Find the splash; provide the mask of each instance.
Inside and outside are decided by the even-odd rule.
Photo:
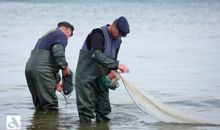
[[[187,123],[191,124],[210,125],[220,125],[220,122],[204,119],[197,117],[190,116],[183,113],[177,112],[179,111],[174,110],[166,105],[158,101],[148,94],[144,94],[144,95],[133,85],[130,83],[129,82],[127,79],[120,75],[120,77],[129,95],[137,106],[144,112],[149,114],[162,121],[166,123]]]

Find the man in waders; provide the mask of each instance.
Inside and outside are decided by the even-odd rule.
[[[70,23],[66,22],[59,22],[57,28],[55,29],[50,31],[41,37],[38,41],[34,49],[32,50],[31,55],[29,59],[26,64],[25,70],[25,74],[27,82],[30,92],[31,93],[34,105],[37,110],[57,110],[58,108],[58,102],[56,94],[56,89],[57,85],[59,85],[60,76],[59,74],[59,70],[62,70],[62,76],[66,76],[70,75],[70,70],[68,66],[68,64],[65,58],[65,47],[67,46],[68,40],[73,34],[74,28]]]
[[[75,81],[76,93],[77,106],[79,117],[80,123],[91,123],[91,119],[96,118],[96,122],[103,121],[107,121],[111,120],[106,116],[111,112],[111,108],[109,98],[109,88],[115,89],[115,84],[112,86],[105,86],[105,84],[101,84],[105,81],[114,79],[117,75],[116,72],[118,69],[122,72],[127,72],[128,68],[124,65],[118,63],[117,58],[118,52],[122,41],[120,37],[125,37],[130,32],[129,27],[128,20],[122,16],[117,19],[110,25],[102,26],[104,27],[94,29],[87,37],[80,52],[77,66],[76,71]]]

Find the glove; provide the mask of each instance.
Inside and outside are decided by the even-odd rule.
[[[66,76],[63,75],[62,78],[62,83],[63,91],[64,95],[70,95],[72,93],[73,89],[73,73],[74,72],[70,71],[70,75]]]
[[[119,64],[118,66],[118,70],[119,69],[121,73],[128,73],[129,71],[128,67],[123,64]]]
[[[65,76],[69,76],[70,74],[70,70],[68,66],[66,68],[62,70],[62,75]]]
[[[115,71],[111,70],[109,74],[109,76],[111,80],[116,78],[117,77],[117,73]]]
[[[56,90],[60,92],[61,92],[63,88],[61,83],[60,81],[57,85]]]

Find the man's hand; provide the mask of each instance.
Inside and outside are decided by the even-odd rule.
[[[69,76],[70,74],[70,70],[68,66],[66,68],[62,70],[62,75],[65,76]]]
[[[111,70],[109,74],[109,76],[111,80],[116,78],[117,77],[117,73],[115,71]]]
[[[118,67],[119,71],[122,73],[128,73],[129,71],[128,67],[127,66],[123,64],[119,64]]]
[[[61,92],[63,88],[61,83],[60,81],[57,85],[56,90],[60,92]]]

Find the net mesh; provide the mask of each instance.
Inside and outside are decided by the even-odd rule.
[[[212,125],[220,125],[220,122],[204,119],[197,117],[190,116],[186,114],[182,113],[172,109],[166,105],[153,98],[153,97],[148,94],[143,94],[133,85],[124,77],[121,74],[120,77],[129,95],[137,106],[144,112],[149,114],[153,116],[163,122],[168,123],[186,123],[193,124]]]

